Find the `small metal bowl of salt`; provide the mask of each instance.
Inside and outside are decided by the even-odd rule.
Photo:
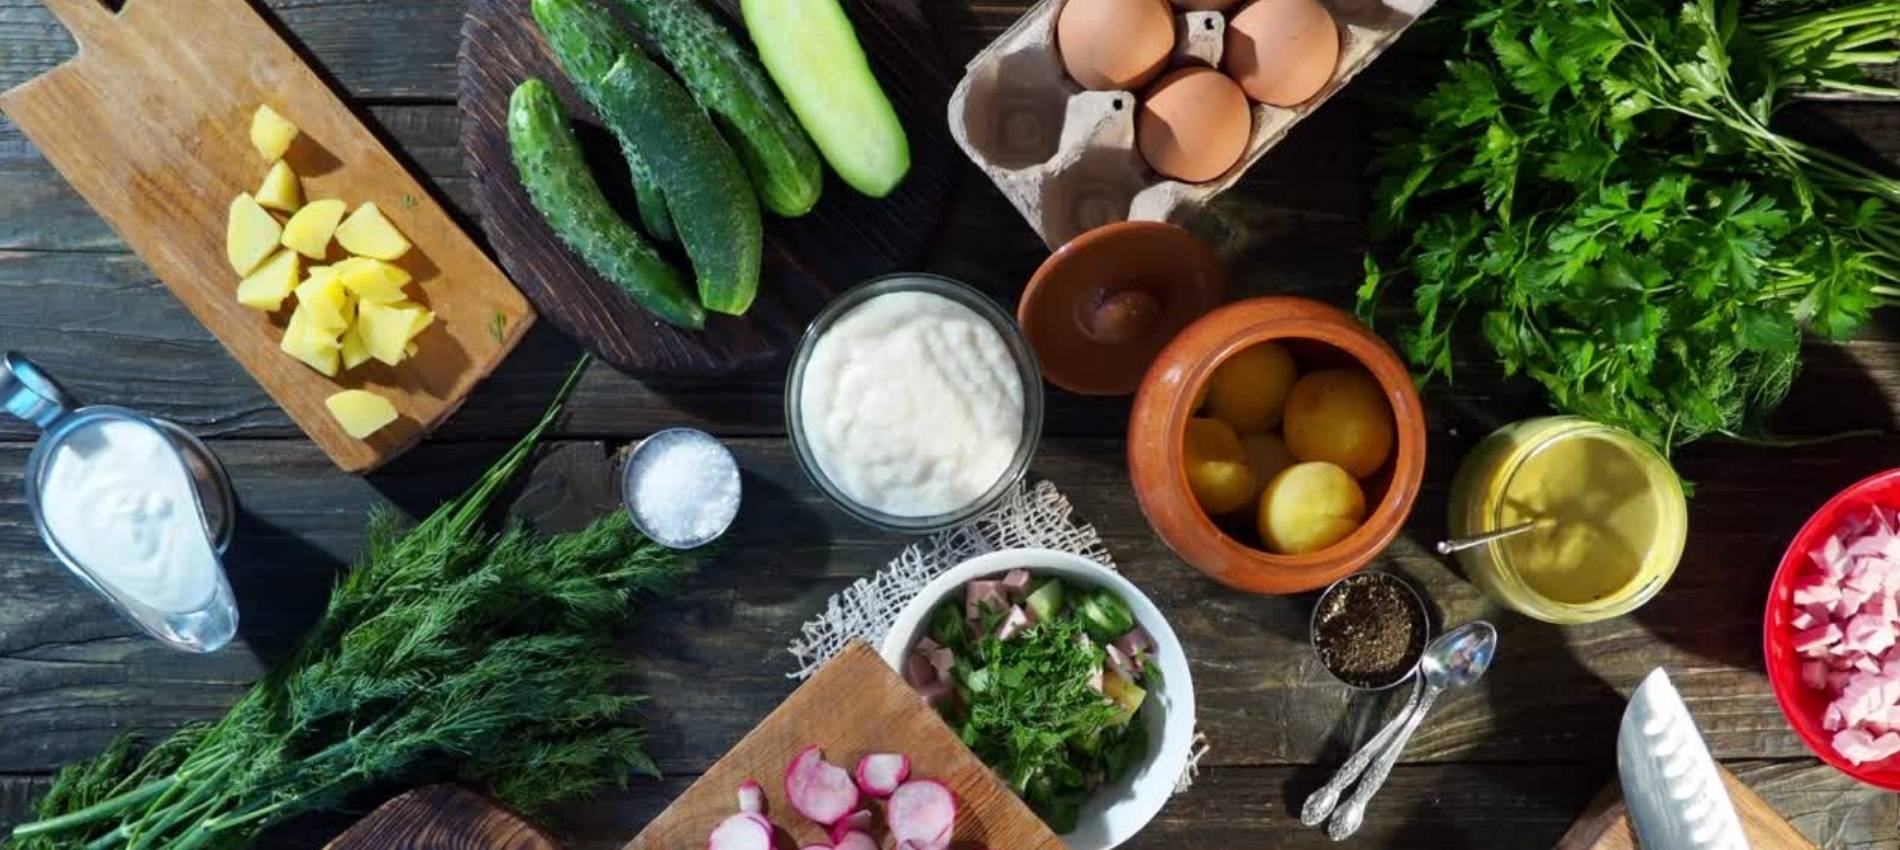
[[[622,501],[636,528],[660,545],[674,549],[693,549],[713,542],[727,531],[737,515],[741,499],[741,479],[735,456],[720,440],[704,432],[687,427],[659,431],[633,447],[622,468]]]

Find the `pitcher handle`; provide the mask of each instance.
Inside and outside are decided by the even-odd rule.
[[[15,416],[33,423],[42,430],[48,429],[76,408],[78,404],[58,386],[55,381],[34,363],[18,352],[7,352],[0,356],[0,407]]]

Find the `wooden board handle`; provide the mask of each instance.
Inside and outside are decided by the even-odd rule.
[[[71,33],[76,42],[83,48],[89,36],[98,33],[117,16],[103,4],[102,0],[40,0],[43,4]]]

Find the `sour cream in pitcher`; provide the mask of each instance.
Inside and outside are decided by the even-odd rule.
[[[53,538],[79,563],[112,589],[160,612],[186,612],[201,607],[213,595],[220,567],[197,504],[188,470],[168,440],[153,427],[125,419],[99,419],[65,438],[49,456],[41,482],[41,518]]]
[[[812,456],[827,478],[847,497],[867,508],[895,516],[924,517],[953,512],[978,500],[1007,473],[1023,440],[1024,392],[1018,366],[1005,340],[983,316],[950,298],[927,292],[901,291],[876,296],[845,313],[817,339],[805,369],[800,402],[802,424]]]

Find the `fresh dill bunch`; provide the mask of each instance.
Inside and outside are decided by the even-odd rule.
[[[9,847],[19,850],[188,850],[243,847],[265,828],[301,813],[334,807],[349,793],[373,783],[453,780],[480,788],[527,812],[644,774],[658,775],[632,716],[639,698],[617,690],[629,667],[613,646],[613,632],[629,620],[636,597],[665,589],[686,567],[684,558],[641,537],[618,510],[578,532],[541,539],[512,519],[497,534],[483,531],[483,520],[559,410],[574,380],[572,375],[543,420],[467,492],[410,529],[390,512],[373,514],[364,556],[337,586],[322,617],[293,654],[263,678],[218,723],[181,729],[141,756],[122,738],[92,760],[63,769],[36,809],[41,820],[16,827]]]

